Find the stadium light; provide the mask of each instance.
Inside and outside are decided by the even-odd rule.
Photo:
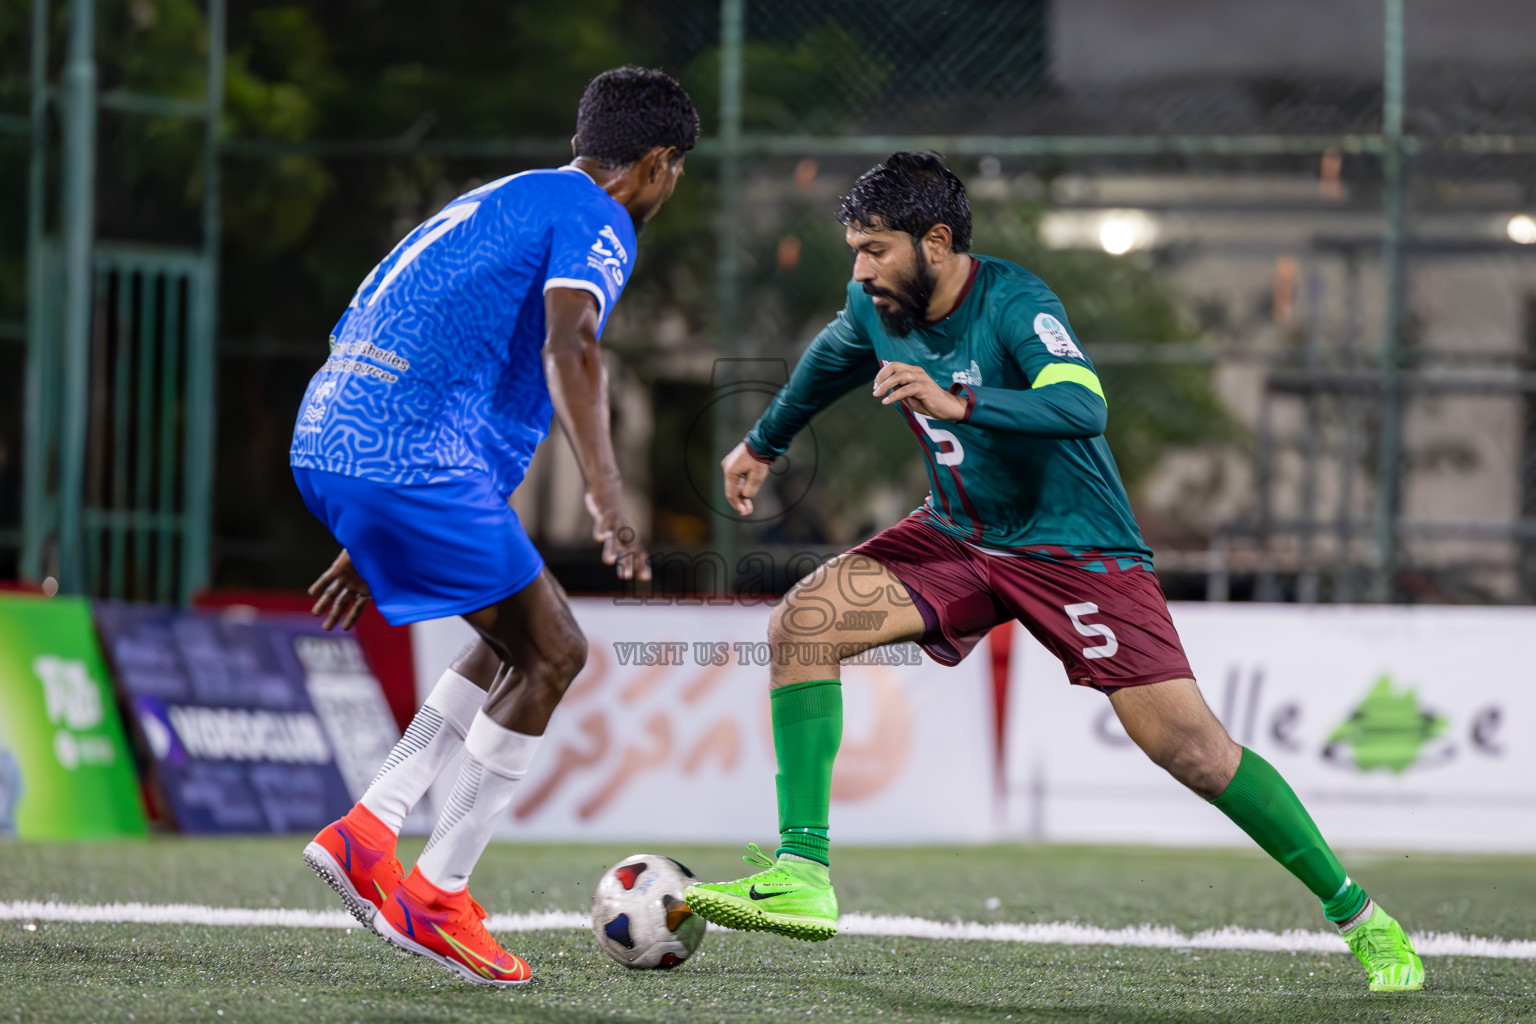
[[[1071,209],[1049,211],[1042,217],[1039,228],[1041,241],[1048,247],[1054,249],[1095,249],[1117,255],[1151,247],[1159,238],[1160,226],[1156,219],[1143,210],[1131,208],[1116,208],[1095,210]]]
[[[1105,212],[1100,219],[1098,229],[1098,243],[1104,251],[1113,255],[1121,255],[1150,245],[1155,237],[1155,226],[1150,217],[1138,210],[1118,210]]]
[[[1510,218],[1506,227],[1507,234],[1511,241],[1525,245],[1536,244],[1536,218],[1526,214],[1519,214]]]
[[[1132,226],[1126,220],[1115,218],[1107,218],[1100,224],[1099,238],[1102,249],[1111,254],[1118,255],[1126,253],[1134,247],[1135,237]]]

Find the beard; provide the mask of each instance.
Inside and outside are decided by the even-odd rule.
[[[937,280],[937,273],[927,261],[921,246],[914,245],[915,260],[910,273],[898,280],[892,289],[884,289],[867,282],[862,285],[866,294],[887,298],[896,304],[894,309],[883,309],[877,306],[876,311],[887,334],[902,339],[924,323]]]

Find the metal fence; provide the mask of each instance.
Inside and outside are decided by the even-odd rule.
[[[201,71],[199,99],[100,88],[95,0],[70,0],[66,46],[55,85],[50,82],[55,13],[49,0],[32,0],[29,39],[29,118],[8,123],[26,142],[26,370],[12,380],[11,407],[22,409],[19,529],[9,533],[18,575],[54,591],[184,601],[208,583],[214,413],[212,394],[219,230],[218,139],[224,75],[224,0],[209,0],[200,54],[189,47],[185,62]],[[200,182],[200,227],[190,245],[166,246],[159,239],[106,241],[98,237],[102,169],[100,112],[122,117],[201,122],[201,151],[182,174]]]
[[[978,250],[1019,260],[1056,288],[1109,389],[1112,441],[1169,592],[1185,597],[1315,601],[1528,601],[1536,597],[1536,196],[1536,21],[1522,6],[1494,0],[1303,0],[1280,9],[1197,0],[867,2],[635,0],[622,13],[663,27],[637,37],[628,58],[677,71],[699,100],[707,132],[677,198],[646,232],[639,272],[608,330],[622,458],[661,554],[684,567],[677,589],[700,589],[691,568],[706,563],[724,588],[779,587],[806,564],[790,556],[837,551],[906,510],[922,493],[921,471],[905,433],[854,399],[839,404],[779,469],[756,524],[735,522],[715,497],[714,465],[750,422],[805,341],[836,311],[847,272],[835,200],[859,171],[897,148],[942,151],[971,188]],[[271,567],[297,552],[313,562],[325,540],[287,491],[281,453],[303,381],[324,356],[325,319],[293,321],[236,292],[226,270],[221,305],[245,303],[219,330],[218,469],[210,573],[220,582],[293,584]],[[224,175],[254,178],[304,158],[336,182],[327,204],[391,182],[353,251],[306,253],[311,263],[363,271],[399,234],[459,188],[568,153],[564,136],[442,135],[424,123],[396,138],[214,138]],[[555,563],[583,590],[607,585],[586,550],[575,464],[558,442],[543,449],[515,503]],[[94,321],[79,290],[32,299],[81,329]],[[75,572],[64,585],[84,590],[102,577]],[[215,206],[202,238],[219,240]]]
[[[979,239],[1037,269],[1055,286],[1109,382],[1113,409],[1143,414],[1143,436],[1112,436],[1170,590],[1215,599],[1514,601],[1536,599],[1533,588],[1532,295],[1536,293],[1536,225],[1531,219],[1536,120],[1530,103],[1536,55],[1531,14],[1493,3],[1448,7],[1390,2],[1349,5],[1298,4],[1272,15],[1213,4],[898,4],[874,20],[835,5],[764,4],[746,17],[741,110],[775,112],[734,126],[726,102],[719,134],[723,181],[743,174],[751,185],[722,189],[722,254],[756,250],[756,259],[721,260],[721,350],[782,351],[814,329],[818,316],[774,318],[795,305],[785,254],[805,252],[793,221],[807,197],[821,218],[854,172],[895,148],[938,148],[970,181]],[[827,47],[829,101],[801,113],[767,102],[753,74],[753,49],[783,39]],[[1122,284],[1105,260],[1139,264],[1175,305],[1176,326],[1128,323],[1093,307],[1117,300],[1075,280],[1074,249],[1112,290]],[[1236,424],[1189,430],[1172,406],[1190,400],[1191,374],[1204,381]],[[833,57],[838,44],[859,55],[857,63]],[[835,475],[877,483],[848,465]]]

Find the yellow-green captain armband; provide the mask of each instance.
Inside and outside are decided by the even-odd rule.
[[[1080,385],[1095,394],[1107,405],[1100,381],[1096,374],[1086,367],[1070,363],[1054,363],[1046,366],[1037,374],[1031,384],[1032,389],[1059,383],[1074,383]]]

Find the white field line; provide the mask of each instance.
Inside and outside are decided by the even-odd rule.
[[[1349,949],[1337,932],[1291,930],[1280,932],[1247,929],[1233,926],[1186,935],[1173,927],[1145,924],[1113,929],[1074,923],[1003,923],[943,922],[913,917],[851,913],[839,917],[839,934],[1082,946],[1091,945],[1150,948],[1181,948],[1249,950],[1280,952],[1345,953]],[[1468,956],[1536,960],[1536,940],[1508,940],[1434,932],[1414,932],[1411,938],[1418,953],[1430,956]]]
[[[840,935],[1040,944],[1321,953],[1345,953],[1348,948],[1335,932],[1294,930],[1279,932],[1230,927],[1187,934],[1171,927],[1147,924],[1111,929],[1075,923],[1006,923],[946,922],[914,917],[849,913],[839,919]],[[354,918],[340,910],[217,907],[188,904],[75,904],[33,901],[0,902],[0,920],[31,922],[105,923],[330,929],[359,928]],[[1414,945],[1421,955],[1536,960],[1536,940],[1509,940],[1445,933],[1413,933]],[[505,933],[590,928],[587,913],[548,911],[491,915],[486,922],[491,931]]]

